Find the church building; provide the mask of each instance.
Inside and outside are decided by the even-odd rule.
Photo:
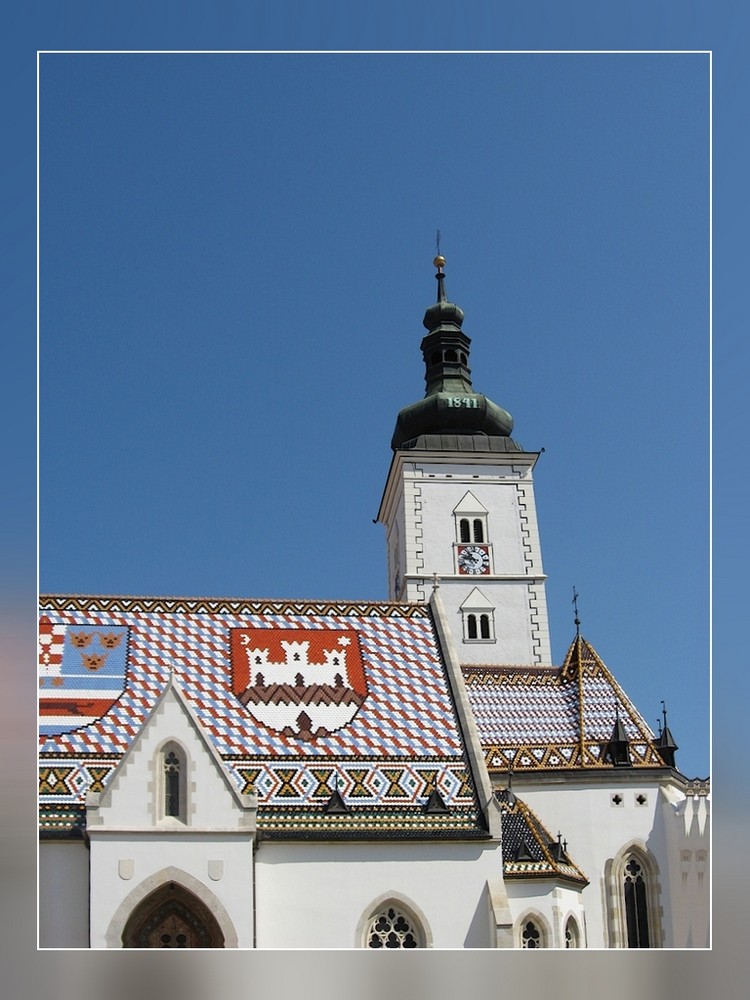
[[[578,626],[562,665],[552,665],[541,549],[532,478],[537,456],[514,441],[511,414],[473,389],[463,311],[446,297],[443,257],[437,256],[437,300],[424,314],[425,396],[399,412],[391,443],[393,455],[378,514],[386,536],[389,599],[372,603],[59,595],[39,598],[39,945],[43,948],[705,948],[709,946],[709,786],[680,774],[666,712],[658,733],[653,732]]]

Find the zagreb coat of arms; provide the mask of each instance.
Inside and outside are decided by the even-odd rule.
[[[231,630],[232,690],[254,719],[270,729],[284,735],[310,741],[328,735],[350,724],[368,695],[357,632],[353,630],[236,628]]]

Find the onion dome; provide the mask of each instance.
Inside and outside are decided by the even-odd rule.
[[[438,286],[437,301],[426,310],[422,323],[428,331],[421,344],[425,367],[426,394],[424,398],[402,409],[399,413],[391,444],[392,450],[417,448],[429,450],[491,451],[521,451],[520,447],[510,437],[514,421],[509,413],[473,388],[468,361],[471,340],[462,330],[464,314],[459,306],[447,300],[443,270],[445,258],[437,255],[434,260]]]

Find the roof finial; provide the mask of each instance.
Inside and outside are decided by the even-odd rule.
[[[581,624],[578,612],[578,605],[577,603],[579,594],[577,594],[575,586],[573,586],[573,598],[572,602],[574,606],[575,613],[575,617],[574,621],[576,628],[576,635],[579,636],[580,634],[580,624]]]
[[[440,272],[445,263],[445,258],[441,255],[440,250],[441,233],[439,229],[436,230],[436,256],[433,262]]]
[[[440,253],[440,244],[441,236],[439,228],[436,234],[436,247],[437,253],[434,258],[433,263],[437,269],[436,277],[438,284],[438,289],[437,302],[442,303],[447,301],[445,290],[443,268],[446,262],[445,258]]]
[[[512,808],[515,804],[517,800],[512,788],[513,769],[511,764],[508,769],[507,801],[509,806]]]

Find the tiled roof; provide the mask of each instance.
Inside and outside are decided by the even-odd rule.
[[[502,814],[502,836],[503,870],[504,878],[530,878],[555,877],[586,885],[588,881],[582,872],[550,834],[530,808],[517,797],[509,795],[508,789],[496,791]]]
[[[258,828],[268,836],[310,836],[320,832],[343,836],[487,836],[429,606],[425,605],[289,603],[152,598],[66,597],[42,597],[40,633],[40,797],[43,828],[62,833],[80,823],[87,791],[103,791],[110,774],[152,711],[171,674],[242,792],[255,791],[258,797]],[[336,787],[351,811],[324,810]],[[425,809],[433,789],[438,790],[448,812]]]
[[[494,666],[463,666],[462,670],[489,771],[599,768],[612,767],[605,755],[617,714],[630,742],[630,756],[633,767],[660,767],[664,765],[653,745],[654,735],[597,654],[584,638],[576,635],[561,668]]]

